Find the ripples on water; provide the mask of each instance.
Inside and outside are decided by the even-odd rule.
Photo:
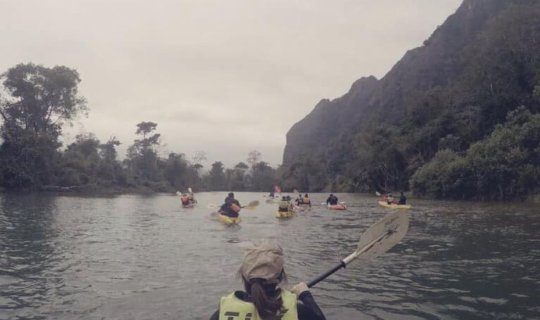
[[[350,205],[349,211],[329,211],[322,207],[316,207],[289,220],[278,220],[272,215],[278,205],[265,203],[262,194],[240,193],[236,195],[243,204],[256,199],[262,202],[255,211],[243,210],[241,226],[225,227],[213,219],[207,204],[220,204],[226,193],[198,194],[199,206],[192,209],[181,209],[177,197],[168,195],[148,196],[123,196],[111,198],[57,197],[42,195],[0,195],[0,319],[207,319],[217,307],[219,297],[242,286],[236,274],[245,247],[252,241],[265,238],[278,240],[285,249],[287,274],[291,283],[308,280],[331,267],[354,249],[362,231],[382,217],[387,209],[377,207],[375,197],[347,194],[339,197]],[[415,201],[411,214],[411,227],[403,241],[386,254],[367,264],[355,263],[320,283],[311,291],[329,319],[540,319],[540,218],[538,206]],[[325,194],[312,195],[314,202],[324,201]]]

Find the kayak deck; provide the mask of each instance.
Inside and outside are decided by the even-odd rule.
[[[294,216],[294,211],[287,211],[279,212],[281,211],[276,211],[275,214],[276,218],[281,219],[285,219],[290,218]]]
[[[396,209],[409,209],[413,207],[409,204],[406,204],[402,205],[391,203],[393,204],[388,204],[387,202],[383,201],[378,201],[378,204],[383,207],[387,208]]]
[[[328,209],[335,210],[346,210],[347,208],[345,204],[339,204],[331,205],[329,204],[327,205]]]
[[[239,224],[241,220],[240,217],[231,217],[218,213],[217,216],[218,220],[223,223],[227,225]]]

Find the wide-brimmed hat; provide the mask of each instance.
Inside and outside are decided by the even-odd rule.
[[[282,248],[277,244],[269,242],[264,242],[262,243],[248,248],[244,256],[244,259],[240,271],[241,275],[248,281],[255,278],[259,278],[267,280],[274,280],[278,279],[283,271],[284,260]]]

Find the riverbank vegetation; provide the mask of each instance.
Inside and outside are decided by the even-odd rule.
[[[157,122],[143,121],[133,127],[137,137],[128,148],[125,158],[120,160],[116,149],[122,142],[114,137],[102,142],[92,133],[77,134],[75,141],[64,147],[60,141],[63,126],[68,124],[75,118],[88,113],[86,100],[78,94],[79,75],[76,70],[61,66],[50,68],[29,63],[16,65],[2,75],[4,93],[0,102],[0,114],[2,118],[0,154],[0,184],[4,190],[19,190],[103,193],[138,192],[172,192],[190,187],[197,191],[232,190],[268,191],[275,182],[277,171],[261,160],[261,154],[256,151],[251,152],[247,158],[248,164],[240,162],[232,168],[225,168],[221,162],[215,161],[206,173],[202,174],[204,153],[193,156],[196,161],[190,162],[183,153],[171,153],[164,157],[159,156],[160,136]]]

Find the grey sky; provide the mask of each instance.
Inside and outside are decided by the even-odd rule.
[[[66,130],[66,140],[70,143],[78,132],[93,132],[102,142],[115,135],[121,142],[121,157],[135,137],[136,124],[142,121],[152,121],[158,124],[157,131],[162,134],[162,152],[186,153],[188,159],[198,151],[207,152],[207,166],[218,159],[229,166],[246,159],[249,151],[255,149],[262,153],[262,159],[274,166],[280,163],[288,129],[312,110],[321,98],[333,99],[346,93],[354,81],[363,76],[374,75],[379,79],[398,61],[407,50],[418,46],[460,5],[460,0],[129,0],[0,0],[0,72],[20,63],[32,62],[46,66],[63,65],[77,69],[81,76],[80,93],[88,99],[90,110],[88,118],[80,118],[72,129]]]

